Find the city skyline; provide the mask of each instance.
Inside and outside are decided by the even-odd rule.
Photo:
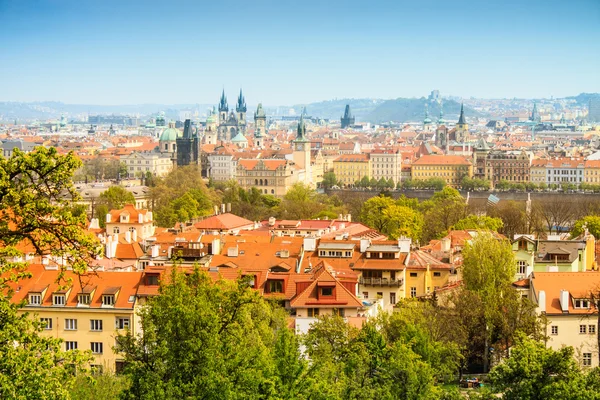
[[[302,7],[263,1],[249,3],[233,1],[200,5],[189,2],[164,3],[131,1],[124,4],[112,1],[89,4],[67,0],[55,2],[42,0],[35,3],[0,1],[0,35],[7,43],[1,54],[0,101],[59,101],[69,104],[215,104],[222,90],[231,98],[242,88],[249,104],[288,105],[316,102],[336,98],[372,98],[423,97],[435,88],[445,96],[488,98],[545,98],[575,95],[581,92],[600,92],[600,75],[596,71],[600,58],[597,44],[600,37],[600,3],[592,0],[579,0],[567,4],[558,1],[498,2],[461,1],[450,4],[439,1],[364,4],[352,1],[319,3],[307,0]]]

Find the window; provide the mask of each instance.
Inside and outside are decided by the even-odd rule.
[[[269,284],[269,293],[283,293],[283,281],[279,280],[272,280],[268,282]]]
[[[519,240],[518,245],[518,250],[527,250],[527,244],[526,240]]]
[[[103,352],[103,343],[101,342],[91,342],[91,349],[93,354],[102,354]]]
[[[410,277],[417,277],[417,273],[415,272],[411,272],[410,275]]]
[[[48,330],[52,329],[52,318],[40,318],[40,320],[44,327],[44,329]]]
[[[102,331],[103,329],[103,321],[101,320],[96,320],[92,319],[91,321],[90,319],[90,330],[93,331]]]
[[[119,234],[120,232],[120,228],[118,227],[113,227],[113,234]]]
[[[345,309],[343,308],[334,308],[333,311],[333,315],[339,316],[341,317],[345,317]]]
[[[368,299],[369,297],[369,293],[367,292],[363,292],[362,295],[363,295],[363,299]]]
[[[579,332],[580,334],[584,334],[588,331],[586,331],[587,326],[585,325],[580,325],[579,328]]]
[[[93,376],[101,375],[103,372],[103,365],[91,364],[90,367],[90,371]]]
[[[434,272],[433,275],[435,277],[441,277],[441,272]]]
[[[308,308],[307,311],[307,316],[310,317],[315,317],[319,316],[319,309],[317,308]]]
[[[65,330],[77,330],[77,319],[65,319]]]
[[[592,354],[590,353],[583,353],[583,365],[586,366],[591,366],[592,364]]]
[[[117,360],[116,362],[115,360],[115,373],[118,374],[122,373],[124,369],[125,365],[125,362],[121,360]]]
[[[114,295],[103,295],[102,298],[102,305],[105,306],[114,306]]]
[[[412,297],[416,297],[417,293],[417,291],[416,287],[411,287],[410,290],[410,296]]]
[[[596,330],[596,326],[594,325],[589,325],[588,328],[588,334],[595,334]]]
[[[73,350],[77,350],[78,346],[76,341],[66,341],[65,344],[65,349],[66,351]]]
[[[154,274],[150,274],[146,275],[146,285],[150,285],[155,286],[159,285],[159,276]]]
[[[65,295],[63,294],[54,294],[53,297],[53,305],[65,306]]]
[[[79,294],[78,297],[78,305],[89,305],[90,303],[90,294]]]
[[[325,287],[321,288],[321,295],[324,296],[332,296],[333,294],[333,288],[329,287]]]
[[[390,304],[394,305],[395,303],[396,305],[396,293],[390,293]]]
[[[579,300],[575,300],[575,304],[574,307],[580,309],[586,309],[590,308],[590,304],[589,300],[587,300],[577,299]]]
[[[525,261],[518,261],[518,274],[523,275],[527,274],[526,273],[527,266],[527,262]]]
[[[128,329],[130,325],[130,319],[128,318],[123,317],[120,317],[116,318],[116,329]]]
[[[40,305],[41,303],[41,295],[40,293],[37,293],[33,294],[29,294],[28,304],[31,305]]]

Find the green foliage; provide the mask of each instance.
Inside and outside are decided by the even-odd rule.
[[[404,236],[409,237],[416,241],[420,238],[424,222],[421,214],[414,209],[396,204],[393,199],[385,196],[378,196],[367,200],[362,206],[360,218],[363,223],[394,239]]]
[[[9,261],[15,257],[24,256],[15,246],[24,241],[31,243],[38,254],[49,254],[66,258],[75,273],[84,273],[90,258],[99,252],[96,240],[84,232],[85,215],[78,211],[73,202],[79,199],[71,180],[73,173],[81,164],[72,153],[60,156],[54,148],[39,147],[33,152],[25,154],[16,149],[9,159],[0,156],[0,399],[69,399],[68,393],[73,384],[73,368],[80,369],[91,359],[91,352],[61,351],[61,340],[39,334],[44,328],[35,317],[19,310],[22,305],[11,303],[12,294],[10,283],[30,277],[25,271],[26,263]],[[62,270],[59,279],[64,275]]]
[[[583,234],[587,228],[589,233],[593,235],[595,238],[600,239],[600,216],[595,216],[591,215],[580,219],[576,221],[571,232],[571,238],[575,238]]]
[[[491,185],[489,181],[484,179],[474,178],[470,178],[466,175],[462,180],[461,185],[462,189],[471,191],[480,190],[489,190]]]
[[[198,217],[210,214],[213,210],[213,204],[217,204],[219,201],[218,197],[210,190],[206,186],[197,167],[194,166],[178,167],[172,171],[164,178],[160,179],[156,178],[154,187],[151,188],[151,199],[153,204],[154,218],[157,224],[162,227],[172,227],[178,222],[186,222]]]
[[[322,186],[326,189],[332,188],[331,187],[339,184],[339,182],[335,174],[336,173],[329,171],[331,172],[328,172],[324,173],[323,177]]]
[[[77,375],[75,381],[70,390],[70,400],[100,400],[117,399],[122,392],[127,388],[129,384],[126,377],[104,372],[101,374],[91,377],[81,374]]]
[[[470,215],[458,221],[451,229],[454,230],[486,230],[498,232],[503,226],[503,222],[500,218],[496,218],[487,216],[482,216]]]
[[[423,213],[425,222],[423,230],[423,242],[426,243],[432,239],[436,239],[444,236],[453,225],[466,216],[467,210],[467,206],[465,200],[456,189],[449,187],[444,187],[441,191],[437,192],[430,199],[420,203],[420,209]]]
[[[597,369],[585,374],[581,372],[574,358],[574,351],[572,347],[567,347],[556,350],[546,348],[544,344],[520,335],[516,344],[512,349],[510,357],[502,363],[493,368],[489,375],[489,377],[495,388],[503,393],[503,398],[508,400],[525,399],[537,400],[564,399],[600,399],[600,394],[596,391],[599,385]]]
[[[161,285],[160,296],[150,299],[148,306],[140,311],[141,336],[134,336],[130,333],[118,337],[117,349],[124,354],[127,365],[125,370],[132,384],[121,397],[125,399],[195,398],[201,395],[206,398],[261,398],[278,391],[275,382],[290,386],[290,382],[274,372],[275,354],[284,357],[287,364],[294,356],[289,348],[291,338],[278,337],[278,331],[287,329],[283,310],[270,304],[257,292],[249,288],[246,279],[235,282],[226,280],[212,281],[207,274],[196,269],[192,274],[172,271],[168,284]],[[278,351],[273,351],[275,343],[279,343]],[[296,368],[290,364],[292,372]]]
[[[105,227],[105,217],[109,211],[123,208],[125,204],[135,204],[135,198],[132,193],[127,190],[123,187],[118,185],[111,186],[105,191],[100,194],[96,207],[96,216],[99,220],[101,226]]]

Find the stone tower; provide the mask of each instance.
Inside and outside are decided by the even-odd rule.
[[[301,115],[297,130],[297,136],[293,142],[293,160],[300,168],[305,170],[304,184],[308,185],[312,185],[311,154],[311,145],[310,141],[306,136],[306,128],[303,115]]]
[[[345,110],[344,114],[341,118],[341,128],[344,129],[351,126],[355,124],[355,118],[352,114],[348,103],[345,108]]]
[[[219,114],[219,124],[220,124],[224,123],[227,119],[228,109],[227,99],[224,92],[224,88],[222,94],[219,104],[218,108]]]
[[[254,115],[255,127],[255,131],[254,135],[255,143],[256,147],[260,148],[264,148],[264,140],[266,136],[266,115],[263,108],[261,103],[259,103],[256,111]]]
[[[456,136],[455,137],[457,142],[463,142],[467,139],[468,133],[468,124],[464,115],[464,104],[461,103],[461,110],[459,119],[456,125],[456,133],[455,131]]]
[[[193,130],[190,119],[186,119],[184,123],[184,131],[182,137],[178,137],[176,140],[177,156],[177,166],[196,165],[200,163],[200,156],[199,152],[200,146],[198,132],[192,132]]]

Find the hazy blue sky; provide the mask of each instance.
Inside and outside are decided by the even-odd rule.
[[[241,85],[249,103],[290,104],[348,97],[418,97],[438,88],[443,95],[486,97],[543,97],[572,95],[584,91],[600,91],[600,0],[447,0],[345,1],[332,0],[260,1],[184,1],[0,0],[0,101],[56,100],[71,103],[104,104],[159,103],[216,103],[223,86],[232,104]]]

